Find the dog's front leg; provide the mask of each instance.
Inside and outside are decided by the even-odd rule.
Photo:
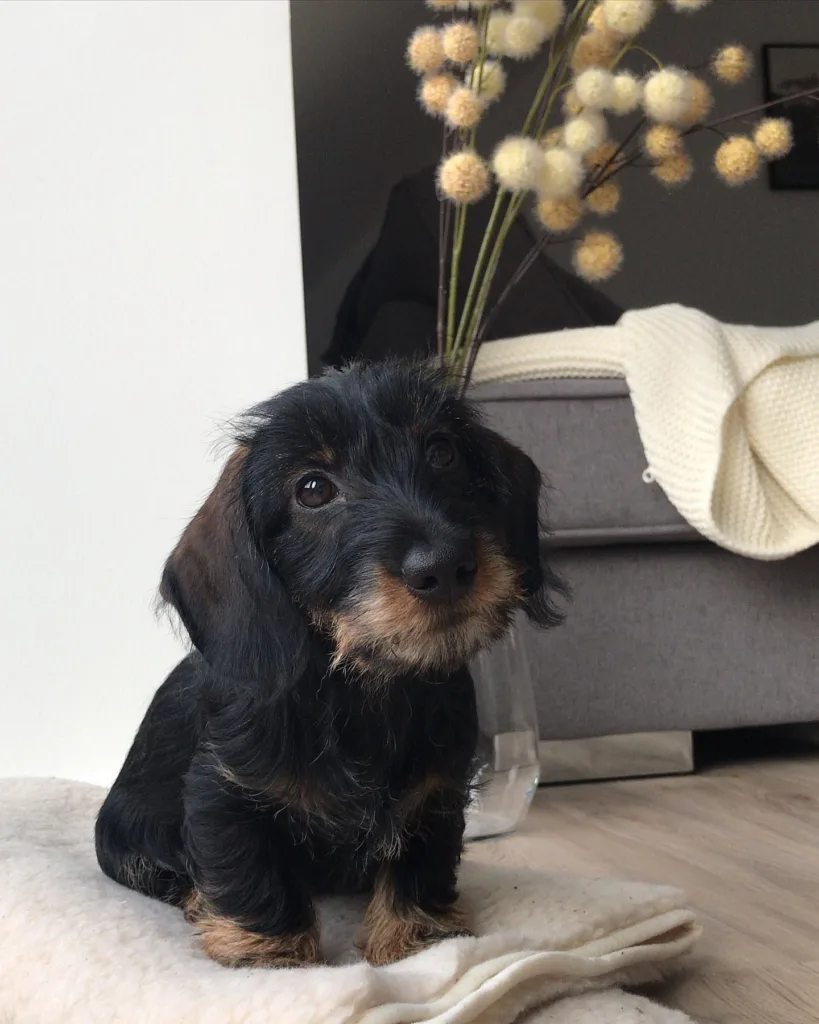
[[[462,849],[464,825],[463,797],[441,791],[431,794],[410,823],[402,851],[396,859],[384,862],[379,871],[364,923],[364,955],[372,965],[383,965],[403,958],[434,942],[453,936],[469,934],[464,914],[458,902],[457,873]]]
[[[215,757],[196,757],[185,783],[185,840],[195,887],[185,906],[186,917],[195,925],[206,954],[223,965],[234,967],[284,967],[320,961],[318,929],[310,895],[297,870],[292,844],[278,829],[271,809],[242,789]]]

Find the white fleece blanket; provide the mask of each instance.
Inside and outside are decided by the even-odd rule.
[[[322,906],[323,946],[332,966],[278,970],[228,970],[204,958],[180,912],[115,885],[98,871],[93,852],[93,820],[104,793],[100,788],[59,780],[0,780],[0,1021],[7,1024],[379,1024],[413,1022],[509,1024],[514,1021],[549,1024],[691,1024],[688,1018],[613,987],[645,983],[665,975],[696,941],[700,928],[680,893],[671,889],[605,880],[587,881],[465,862],[461,886],[479,937],[452,939],[390,967],[374,968],[358,960],[351,941],[362,909],[355,901],[335,900]]]
[[[626,313],[617,325],[544,334],[483,344],[479,352],[473,378],[475,383],[561,377],[626,377],[650,473],[685,519],[706,537],[735,553],[766,560],[785,558],[819,543],[819,321],[801,327],[765,328],[724,324],[696,310],[672,305]]]

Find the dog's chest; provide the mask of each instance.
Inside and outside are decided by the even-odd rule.
[[[447,788],[447,806],[458,803],[465,793],[474,750],[475,718],[474,695],[468,675],[447,684],[410,684],[396,687],[388,699],[376,702],[360,699],[346,682],[325,681],[309,717],[303,705],[290,735],[300,748],[297,760],[301,767],[292,798],[284,808],[293,842],[307,853],[316,886],[323,891],[367,885],[379,863],[400,857],[419,829],[431,795]]]
[[[298,797],[288,808],[294,836],[302,839],[313,852],[315,861],[322,864],[328,857],[334,874],[343,867],[358,875],[369,864],[399,856],[407,837],[410,814],[418,809],[410,794],[421,788],[434,760],[434,749],[429,746],[420,708],[418,713],[390,721],[372,715],[362,714],[335,721],[332,733],[322,739],[320,756],[312,758],[299,780]]]
[[[337,783],[321,786],[321,800],[310,806],[291,807],[288,812],[292,838],[308,855],[307,869],[313,877],[313,883],[319,891],[330,892],[358,891],[369,886],[380,863],[399,858],[409,837],[409,821],[403,812],[401,795],[407,787],[393,785],[379,773],[372,773],[367,781],[340,787]]]

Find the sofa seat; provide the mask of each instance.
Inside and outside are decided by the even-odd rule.
[[[614,379],[594,380],[550,380],[484,385],[474,390],[489,424],[530,453],[544,473],[550,532],[542,538],[552,563],[574,591],[565,626],[547,633],[523,626],[523,656],[535,682],[541,739],[564,739],[658,731],[695,730],[819,721],[819,547],[776,563],[740,558],[706,541],[680,517],[657,484],[643,480],[646,463],[625,382]]]

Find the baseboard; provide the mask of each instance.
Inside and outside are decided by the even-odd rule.
[[[539,742],[540,784],[545,785],[575,782],[691,773],[694,768],[692,733],[683,731],[645,733],[572,740],[552,740]]]

